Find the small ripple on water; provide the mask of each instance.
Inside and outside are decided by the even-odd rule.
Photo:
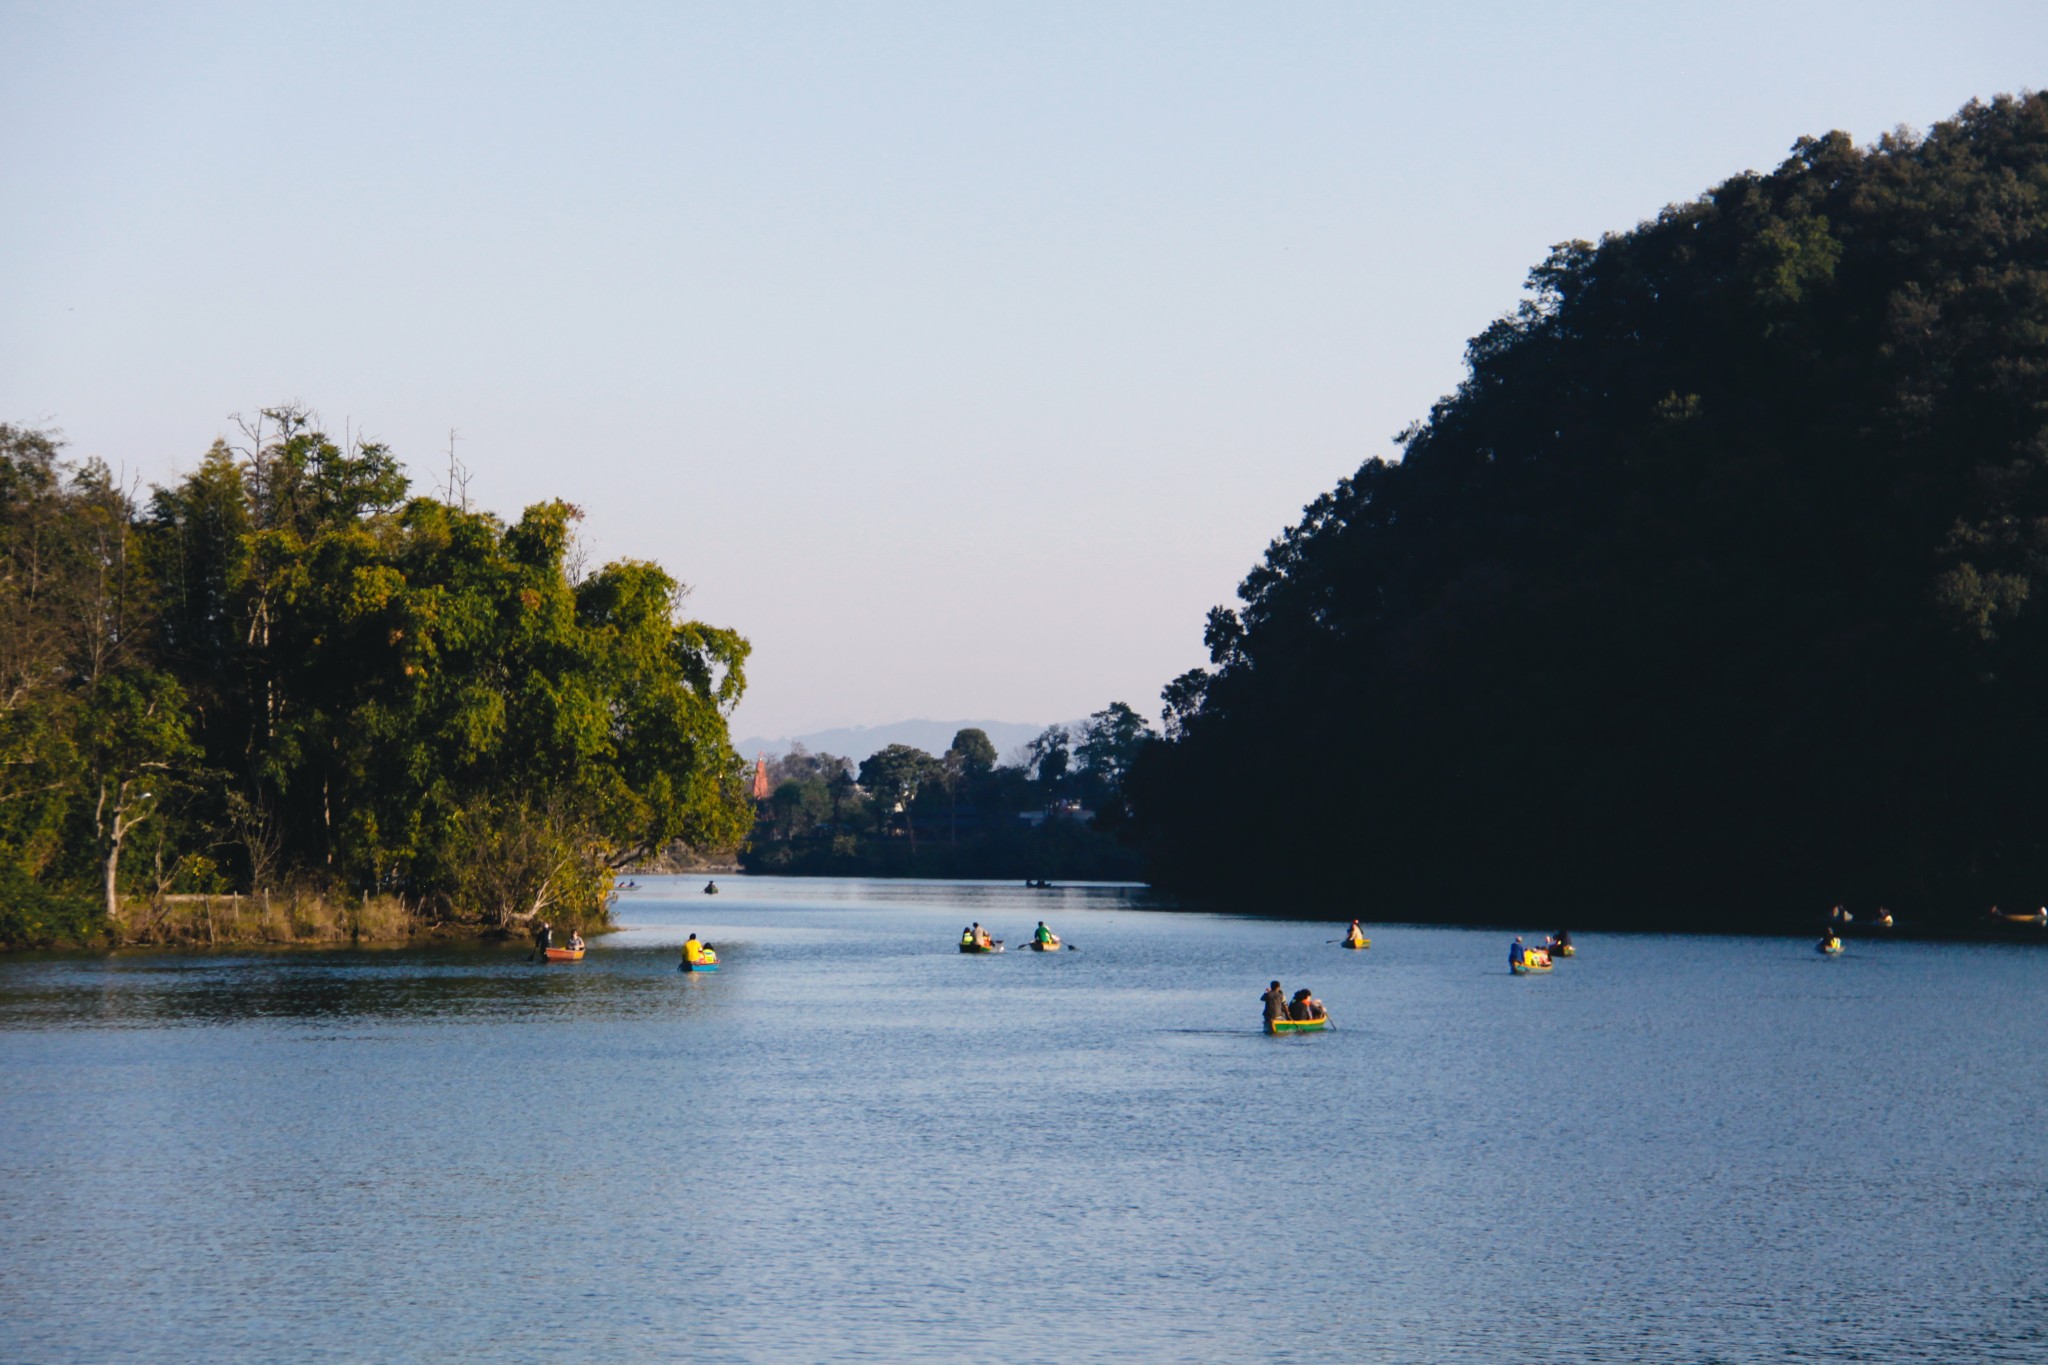
[[[2040,1358],[2048,1308],[2030,1273],[2048,1247],[2048,1188],[2028,1156],[2048,1114],[2048,1070],[2021,1021],[2039,1013],[2036,956],[1885,942],[1828,963],[1774,941],[1605,938],[1548,979],[1511,979],[1498,934],[1378,927],[1372,956],[1332,954],[1324,926],[1134,912],[1120,891],[1063,897],[1055,928],[1088,935],[1085,953],[963,958],[949,944],[966,918],[1019,938],[1054,902],[1007,888],[745,882],[711,902],[651,885],[629,905],[635,925],[568,970],[526,966],[513,951],[48,960],[0,965],[0,1181],[38,1197],[0,1202],[0,1356],[42,1360],[707,1358],[1555,1361]],[[1257,996],[1271,976],[1314,986],[1341,1021],[1328,1033],[1272,1040],[1259,1031]],[[693,927],[729,953],[721,974],[677,975],[674,946]]]

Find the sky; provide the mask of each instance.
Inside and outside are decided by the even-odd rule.
[[[919,716],[1062,720],[1123,700],[1154,716],[1161,685],[1202,661],[1201,624],[1305,504],[1393,442],[1463,375],[1463,342],[1508,309],[1552,243],[1622,230],[1745,169],[1770,170],[1799,136],[1842,128],[1862,143],[2041,79],[2048,6],[2036,3],[1398,4],[740,4],[0,3],[0,420],[50,428],[145,485],[188,471],[237,415],[291,400],[395,448],[424,492],[445,482],[450,430],[474,502],[508,516],[552,496],[579,504],[589,559],[653,558],[690,585],[689,615],[740,630],[754,644],[735,732],[774,736]]]

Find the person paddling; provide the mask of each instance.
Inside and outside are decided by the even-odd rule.
[[[1280,980],[1274,980],[1261,998],[1264,1009],[1264,1018],[1268,1023],[1288,1018],[1287,998]]]
[[[1522,937],[1518,935],[1514,938],[1509,951],[1509,959],[1511,966],[1520,966],[1524,965],[1526,953]]]
[[[553,935],[551,926],[547,920],[541,920],[535,932],[537,951],[543,954],[551,948]]]
[[[1345,942],[1352,947],[1360,947],[1366,942],[1359,920],[1355,919],[1350,923]]]
[[[1043,921],[1039,921],[1034,932],[1034,939],[1040,946],[1049,947],[1056,941],[1056,937]]]

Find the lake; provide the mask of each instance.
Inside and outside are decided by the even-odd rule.
[[[695,879],[644,878],[582,963],[530,966],[524,947],[0,958],[0,1360],[13,1361],[1099,1360],[1522,1361],[2048,1360],[2048,956],[2019,946],[1857,941],[1836,961],[1793,939],[1588,935],[1550,977],[1510,977],[1504,933],[1380,924],[1366,953],[1336,948],[1337,924],[1165,912],[1141,890],[730,878],[713,900]],[[1337,1026],[1322,1036],[1263,1037],[1258,996],[1272,977],[1317,991]],[[1042,916],[1078,951],[965,957],[953,945],[971,919],[1020,946]],[[721,948],[720,973],[679,975],[678,943],[693,929]]]

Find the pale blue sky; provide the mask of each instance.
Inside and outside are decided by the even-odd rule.
[[[2037,3],[1234,5],[17,4],[0,1],[0,420],[59,425],[74,448],[153,480],[190,467],[235,413],[293,398],[390,442],[427,486],[453,426],[479,502],[508,514],[546,495],[581,503],[592,555],[654,557],[693,586],[693,613],[744,631],[757,647],[736,730],[770,735],[920,715],[1063,719],[1123,698],[1154,715],[1160,685],[1201,658],[1201,620],[1300,509],[1458,382],[1463,340],[1516,302],[1523,276],[1553,242],[1623,228],[1744,168],[1769,169],[1798,135],[1843,128],[1860,141],[2041,80],[2048,6]]]

